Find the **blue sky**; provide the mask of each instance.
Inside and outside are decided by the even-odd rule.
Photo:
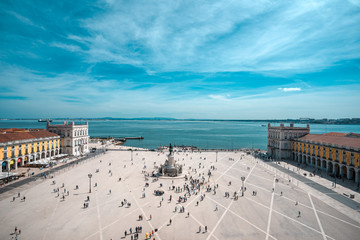
[[[307,117],[325,118],[360,117],[360,0],[298,1],[279,0],[207,1],[114,1],[45,1],[1,0],[0,8],[0,117],[163,117],[186,118],[241,119],[270,119]]]

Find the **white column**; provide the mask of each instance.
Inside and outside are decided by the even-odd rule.
[[[10,171],[10,160],[6,160],[7,163],[6,168],[7,171]]]

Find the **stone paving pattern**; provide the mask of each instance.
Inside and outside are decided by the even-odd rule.
[[[324,198],[318,199],[316,189],[309,191],[294,181],[289,182],[286,174],[276,176],[276,171],[265,163],[242,152],[219,152],[217,162],[215,152],[178,152],[174,155],[180,164],[185,164],[184,172],[195,178],[204,173],[205,178],[211,165],[216,167],[206,185],[218,185],[217,193],[207,192],[205,187],[201,189],[201,194],[205,194],[204,200],[200,201],[200,194],[191,196],[185,203],[176,203],[178,196],[183,196],[184,192],[177,193],[168,188],[173,185],[182,187],[185,182],[185,178],[161,178],[155,182],[151,177],[146,182],[142,171],[152,172],[155,161],[157,166],[165,161],[168,152],[133,151],[133,161],[131,161],[131,151],[119,151],[119,147],[112,146],[106,154],[90,159],[56,174],[52,179],[41,180],[12,190],[1,197],[0,204],[0,239],[14,239],[14,227],[22,230],[17,239],[131,239],[130,235],[124,236],[124,231],[141,225],[143,229],[139,239],[145,239],[145,233],[159,229],[151,239],[249,239],[359,239],[360,231],[360,223],[351,216],[360,214],[352,209],[342,212],[329,205]],[[232,197],[234,191],[241,192],[241,176],[245,176],[245,195],[235,200]],[[92,173],[92,193],[89,193],[89,182],[88,173]],[[165,191],[163,196],[154,196],[153,191],[161,189]],[[185,206],[185,213],[174,212],[176,207]],[[124,199],[132,203],[130,207],[120,206]],[[89,207],[84,209],[86,197],[90,196]],[[64,190],[69,191],[69,196],[65,195],[65,201],[61,197]],[[52,190],[59,187],[60,196]],[[141,222],[137,219],[141,214],[145,217]],[[191,171],[188,167],[196,168],[198,173]],[[224,197],[226,192],[230,192],[230,198]],[[257,196],[252,195],[252,191],[257,191]],[[26,201],[21,201],[22,196],[26,196]],[[174,200],[168,202],[170,194]],[[145,187],[145,182],[149,183],[149,187]],[[205,233],[204,226],[208,226]],[[20,197],[16,196],[20,191]],[[146,197],[142,197],[145,191]],[[300,210],[301,216],[297,216]],[[77,184],[79,189],[75,190]],[[164,198],[160,207],[162,197]]]

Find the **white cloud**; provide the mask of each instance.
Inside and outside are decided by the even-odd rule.
[[[72,52],[80,52],[82,51],[80,47],[76,45],[70,44],[66,44],[58,42],[52,42],[54,43],[50,43],[50,46],[59,48]]]
[[[223,101],[230,101],[230,96],[229,94],[225,95],[214,95],[212,94],[207,96],[211,99]]]
[[[46,30],[43,26],[36,24],[28,18],[25,17],[13,11],[8,11],[6,12],[10,14],[11,15],[12,15],[17,18],[17,19],[23,23],[27,24],[31,26],[39,28],[43,30]]]
[[[91,36],[79,41],[88,43],[88,62],[109,61],[132,64],[145,67],[150,71],[160,72],[169,71],[196,71],[201,72],[246,71],[260,72],[269,71],[292,71],[296,72],[317,71],[331,66],[340,61],[351,59],[360,58],[360,47],[358,31],[354,28],[360,20],[360,14],[351,3],[342,0],[334,1],[283,1],[275,2],[266,0],[258,1],[218,1],[214,2],[204,1],[161,2],[160,1],[108,1],[104,13],[93,19],[83,20],[83,26],[88,29]],[[72,40],[77,40],[77,36],[72,36]]]
[[[278,90],[286,92],[301,91],[301,88],[295,87],[297,88],[278,88]]]
[[[298,118],[306,115],[311,117],[318,118],[357,117],[352,104],[360,101],[358,93],[360,88],[360,84],[354,84],[350,87],[346,86],[313,87],[300,94],[276,94],[277,91],[291,91],[299,87],[274,89],[269,92],[270,86],[259,90],[237,90],[220,94],[216,93],[206,95],[196,94],[190,91],[183,91],[181,85],[185,84],[176,82],[156,85],[149,88],[137,88],[140,84],[129,80],[109,80],[97,81],[87,75],[67,74],[59,74],[49,77],[23,69],[7,66],[1,66],[0,79],[7,93],[1,101],[1,111],[5,117],[100,117],[107,116],[120,117],[165,116],[179,118],[210,118],[225,119]],[[6,96],[16,96],[25,97],[25,100],[17,99],[6,99]],[[42,106],[35,109],[30,106]],[[176,98],[171,96],[176,92]],[[12,109],[22,109],[16,112]]]

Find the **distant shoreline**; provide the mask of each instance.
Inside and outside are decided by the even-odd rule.
[[[328,124],[335,125],[360,125],[360,118],[354,118],[332,119],[250,119],[191,119],[186,119],[164,118],[51,118],[52,121],[203,121],[226,122],[258,122],[265,123],[263,122],[272,123],[285,123],[308,124],[325,124],[330,125]],[[2,118],[0,121],[23,121],[21,120],[27,121],[31,120],[38,121],[38,118]],[[49,117],[45,119],[50,119]]]

